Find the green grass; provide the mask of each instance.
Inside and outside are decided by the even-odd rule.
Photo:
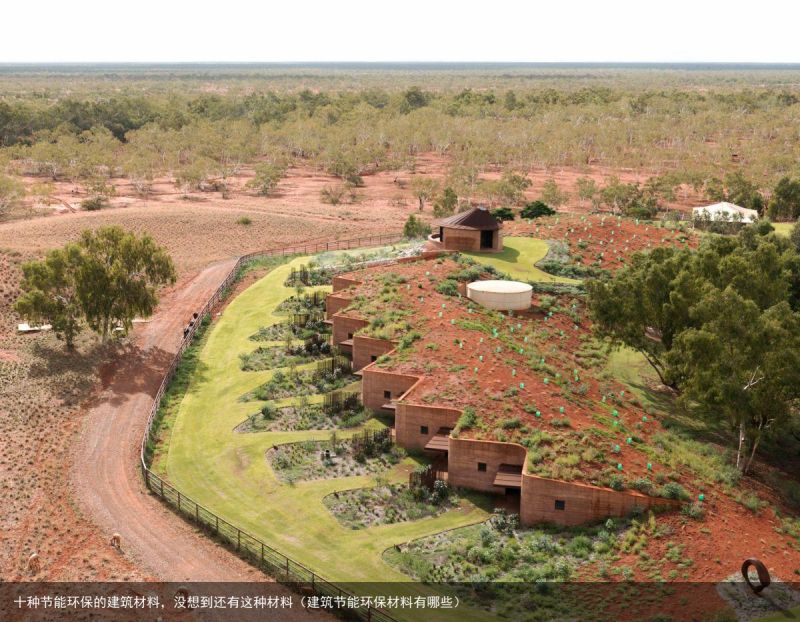
[[[781,235],[788,236],[795,224],[791,222],[780,222],[776,223],[771,223],[775,229],[776,233]]]
[[[534,265],[547,255],[548,246],[545,240],[527,237],[503,237],[503,250],[499,253],[463,253],[484,265],[490,265],[513,278],[525,281],[533,281],[549,283],[561,283],[576,284],[581,281],[565,277],[550,275]]]
[[[800,618],[800,606],[792,609],[778,612],[753,620],[753,622],[778,622],[795,621]]]
[[[293,485],[280,483],[265,458],[266,450],[275,444],[313,439],[328,440],[331,431],[303,431],[238,434],[233,432],[234,427],[261,408],[263,401],[239,402],[239,397],[267,381],[275,371],[247,372],[241,370],[239,355],[264,345],[248,339],[259,327],[280,321],[272,312],[282,300],[294,293],[282,284],[292,268],[301,266],[309,258],[298,258],[279,267],[251,286],[232,301],[218,321],[210,328],[206,343],[199,356],[201,374],[193,378],[182,402],[173,428],[165,461],[167,477],[182,491],[224,518],[329,579],[337,581],[408,581],[409,577],[388,566],[381,557],[385,549],[421,537],[483,520],[488,516],[484,510],[468,502],[439,516],[406,523],[378,526],[356,531],[344,528],[322,503],[325,496],[335,491],[376,485],[374,475],[298,482]],[[418,460],[408,457],[388,473],[389,481],[404,482]],[[385,425],[374,418],[366,425],[376,428]],[[352,430],[337,433],[342,439],[352,434]],[[310,400],[321,401],[321,396],[312,396]]]

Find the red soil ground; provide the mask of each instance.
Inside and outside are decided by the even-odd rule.
[[[92,212],[82,211],[80,204],[87,196],[79,184],[56,181],[49,206],[29,198],[25,207],[15,215],[20,219],[0,224],[0,248],[37,253],[76,238],[83,229],[117,224],[138,232],[148,232],[169,250],[181,270],[190,275],[212,262],[273,246],[281,246],[304,240],[327,239],[344,235],[362,235],[400,230],[408,214],[418,214],[418,203],[411,190],[411,180],[416,177],[432,178],[443,182],[448,172],[449,159],[435,154],[420,154],[412,171],[384,171],[364,176],[365,187],[358,189],[358,202],[333,206],[321,202],[320,193],[323,188],[341,183],[339,179],[302,165],[292,168],[271,197],[259,197],[244,187],[254,174],[251,166],[243,167],[241,173],[227,180],[229,191],[227,200],[218,192],[182,192],[171,178],[157,179],[148,198],[138,196],[128,179],[116,178],[110,180],[117,194],[110,199],[112,207]],[[586,212],[590,207],[577,200],[576,179],[587,175],[601,182],[609,175],[616,175],[624,181],[643,181],[649,177],[648,173],[628,170],[591,168],[586,170],[570,169],[547,170],[538,168],[528,173],[533,185],[525,192],[527,199],[538,198],[545,180],[553,177],[571,198],[560,210],[568,212]],[[705,201],[688,189],[679,193],[679,200],[667,207],[684,210]],[[28,187],[41,182],[41,178],[23,178]],[[500,176],[498,171],[487,171],[482,178],[491,179]],[[422,217],[431,219],[431,206],[427,203]],[[241,217],[251,218],[251,225],[236,224]]]

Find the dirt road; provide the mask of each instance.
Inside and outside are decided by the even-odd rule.
[[[86,512],[109,537],[115,532],[121,534],[123,551],[160,581],[218,581],[263,580],[263,575],[219,546],[204,537],[146,493],[139,470],[139,448],[152,398],[181,340],[183,328],[195,310],[199,310],[233,267],[235,260],[231,259],[210,265],[186,284],[165,295],[151,321],[135,326],[132,351],[109,376],[107,385],[87,417],[77,446],[72,476],[78,499]]]

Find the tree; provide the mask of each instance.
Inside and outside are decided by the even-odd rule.
[[[788,177],[783,177],[777,184],[774,189],[769,205],[768,212],[770,219],[775,220],[795,220],[800,218],[800,179],[794,180]]]
[[[25,191],[23,184],[14,178],[4,175],[0,172],[0,213],[4,213],[15,205],[18,201],[24,197]]]
[[[799,255],[800,253],[800,219],[799,219],[792,228],[790,235],[790,239]]]
[[[76,279],[77,290],[83,312],[90,327],[101,335],[105,342],[113,328],[119,326],[126,335],[136,316],[146,317],[152,314],[158,302],[157,287],[175,282],[176,276],[173,262],[165,250],[157,245],[149,235],[139,237],[118,227],[103,227],[95,231],[84,231],[79,242],[83,256]]]
[[[598,192],[598,187],[594,179],[587,177],[582,177],[577,179],[576,183],[578,196],[579,199],[582,203],[587,202],[593,203]]]
[[[777,236],[769,226],[749,226],[736,237],[708,236],[697,250],[662,248],[632,256],[631,263],[606,281],[596,280],[588,283],[589,303],[597,334],[640,351],[664,383],[678,390],[683,405],[705,418],[726,420],[737,433],[737,466],[746,472],[763,435],[783,429],[800,397],[800,257],[789,239]]]
[[[549,207],[548,205],[541,201],[537,200],[526,204],[523,208],[520,213],[521,218],[528,219],[533,219],[544,216],[550,216],[556,214],[556,211]]]
[[[706,180],[705,185],[706,196],[711,200],[719,202],[724,201],[733,203],[749,209],[755,209],[761,214],[764,209],[764,199],[755,183],[746,178],[739,170],[726,175],[724,181],[714,177]]]
[[[741,172],[737,171],[732,173],[728,173],[725,178],[726,194],[726,200],[733,203],[749,209],[757,210],[761,215],[764,210],[764,199],[755,183],[746,178]]]
[[[800,314],[793,312],[785,301],[762,311],[754,301],[748,300],[729,287],[724,290],[711,290],[698,301],[692,310],[699,327],[687,329],[678,336],[668,358],[682,379],[683,394],[680,399],[686,405],[696,409],[707,419],[725,421],[737,436],[736,465],[744,474],[748,471],[763,435],[781,431],[789,421],[792,409],[800,398]]]
[[[281,178],[285,175],[287,167],[281,164],[270,162],[266,162],[256,165],[255,170],[255,177],[247,182],[247,187],[256,190],[259,195],[266,196],[270,195],[276,188]]]
[[[505,171],[497,187],[500,198],[512,204],[518,204],[524,197],[524,191],[531,186],[531,182],[526,175],[511,171]]]
[[[410,214],[404,226],[403,232],[405,237],[411,239],[427,237],[430,233],[431,229],[429,225],[423,222],[422,220],[417,218],[414,214]]]
[[[70,244],[63,248],[50,251],[43,260],[26,262],[22,267],[23,275],[21,286],[23,293],[17,300],[15,306],[16,311],[30,322],[51,324],[54,332],[58,338],[64,339],[67,349],[74,348],[74,340],[81,329],[83,313],[77,291],[76,278],[83,259],[82,250],[78,244]]]
[[[566,192],[562,192],[555,180],[551,178],[544,182],[541,194],[541,201],[556,208],[566,203],[570,196]]]
[[[674,338],[685,326],[689,318],[685,307],[687,299],[694,299],[697,283],[684,271],[691,259],[690,251],[661,246],[648,254],[638,253],[633,255],[629,264],[608,281],[598,280],[588,281],[586,285],[589,296],[589,305],[598,335],[610,339],[615,345],[624,345],[641,353],[654,370],[663,384],[676,389],[676,382],[670,375],[665,358],[666,353],[671,349]]]
[[[435,179],[420,177],[415,177],[412,181],[411,185],[413,194],[419,203],[419,212],[423,211],[425,202],[435,196],[439,188],[439,184]]]
[[[659,205],[657,196],[641,188],[638,183],[622,183],[617,176],[611,176],[606,181],[606,185],[599,191],[599,202],[609,207],[613,213],[619,213],[629,216],[643,218],[652,218],[656,213]]]
[[[442,218],[454,214],[458,204],[458,198],[454,190],[450,187],[446,187],[441,195],[435,200],[433,208],[433,214],[435,218]]]
[[[404,111],[412,110],[424,107],[428,104],[430,97],[427,93],[423,92],[419,87],[413,86],[406,90],[403,94],[403,107]]]

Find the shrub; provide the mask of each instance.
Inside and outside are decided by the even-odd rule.
[[[472,428],[477,424],[477,416],[473,407],[465,407],[463,412],[456,425],[455,432]]]
[[[609,484],[610,488],[616,491],[623,491],[626,487],[626,481],[624,477],[617,474],[611,476]]]
[[[436,285],[435,290],[439,293],[444,295],[453,296],[457,295],[458,291],[458,282],[452,278],[448,278],[443,280]]]
[[[403,233],[405,237],[411,239],[427,237],[431,231],[430,225],[426,224],[422,220],[417,218],[413,213],[408,218],[404,225]]]
[[[705,513],[703,506],[699,503],[694,502],[690,504],[684,505],[681,510],[682,514],[692,519],[698,520],[703,518]]]
[[[500,425],[503,429],[509,430],[514,429],[518,429],[521,427],[521,423],[520,419],[515,417],[516,418],[507,419],[503,420]]]
[[[638,478],[631,483],[631,487],[635,490],[648,495],[652,495],[655,489],[654,484],[647,478]]]
[[[492,211],[492,215],[498,220],[503,221],[512,221],[516,218],[513,210],[507,207],[502,207],[496,209]]]
[[[109,206],[108,200],[104,197],[97,197],[87,198],[81,202],[81,207],[88,211],[97,211]]]
[[[679,484],[675,482],[669,482],[663,486],[660,491],[660,496],[667,499],[686,500],[690,498],[689,493]]]
[[[251,224],[252,224],[252,219],[247,216],[243,216],[236,220],[236,224],[247,226]]]
[[[355,201],[356,196],[349,184],[339,184],[341,185],[327,186],[322,189],[320,196],[322,202],[332,205],[338,205],[344,203],[351,203]]]
[[[547,216],[554,215],[556,212],[545,203],[539,200],[527,203],[520,212],[520,216],[525,219],[534,219],[543,216]]]

